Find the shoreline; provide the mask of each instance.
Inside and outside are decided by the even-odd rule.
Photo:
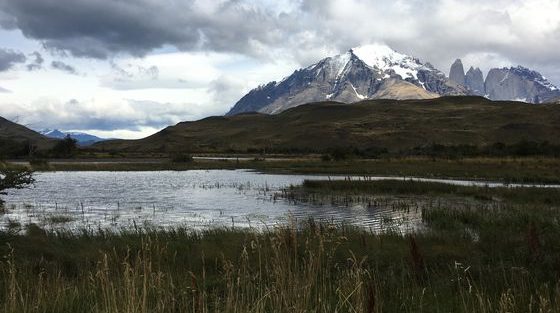
[[[25,166],[39,172],[62,171],[161,171],[165,170],[176,171],[225,169],[226,170],[242,169],[253,170],[265,173],[282,174],[346,175],[353,176],[375,176],[418,177],[434,179],[459,179],[481,181],[491,181],[503,183],[560,184],[560,158],[481,158],[449,159],[418,158],[354,159],[339,161],[325,161],[312,157],[289,158],[276,156],[269,158],[236,157],[226,156],[197,157],[192,162],[172,162],[166,158],[130,158],[108,159],[59,159],[46,161],[46,163],[30,165],[26,160],[10,160],[4,163],[0,163],[0,167],[10,167]]]

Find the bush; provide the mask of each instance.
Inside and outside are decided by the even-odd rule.
[[[171,161],[174,163],[189,163],[194,161],[194,158],[189,154],[177,154],[173,156],[172,155]]]
[[[22,189],[34,183],[33,173],[31,170],[22,168],[23,169],[0,169],[0,195],[5,195],[7,189]],[[2,199],[0,199],[0,207],[4,203]]]
[[[29,164],[34,167],[48,167],[49,165],[48,161],[45,159],[34,158],[29,160]]]
[[[55,157],[73,157],[77,151],[78,147],[77,144],[77,140],[70,137],[70,135],[67,135],[64,139],[60,141],[53,147],[52,152]]]

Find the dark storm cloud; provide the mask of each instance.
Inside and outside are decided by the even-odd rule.
[[[171,0],[0,0],[0,26],[6,29],[19,29],[27,37],[41,41],[47,49],[76,56],[104,59],[121,53],[136,56],[143,56],[159,48],[171,46],[183,51],[204,50],[239,53],[263,59],[290,58],[305,66],[335,52],[339,52],[363,43],[384,42],[402,52],[414,55],[432,63],[446,72],[453,59],[460,57],[487,63],[481,65],[484,69],[494,65],[482,56],[494,55],[512,64],[522,64],[542,71],[559,84],[560,44],[560,0],[473,0],[468,2],[460,0],[265,0],[225,0],[219,1]]]
[[[42,56],[39,52],[36,51],[32,53],[31,52],[30,56],[33,60],[26,66],[28,70],[28,71],[32,71],[42,69],[42,68],[44,61],[43,57]]]
[[[65,72],[69,74],[77,75],[78,74],[76,70],[73,66],[67,64],[61,61],[53,61],[51,62],[51,66],[54,70],[55,69]]]
[[[142,56],[155,49],[169,44],[182,50],[205,49],[251,53],[254,41],[268,43],[276,38],[275,29],[280,26],[278,18],[272,13],[254,6],[246,6],[240,1],[226,1],[218,6],[203,2],[167,0],[26,0],[0,0],[0,8],[4,16],[0,25],[9,29],[19,28],[26,37],[41,40],[46,48],[70,53],[75,56],[104,59],[116,53],[126,53],[136,56]]]
[[[10,69],[17,64],[26,62],[26,58],[24,54],[20,52],[12,50],[0,48],[0,72],[9,70]]]

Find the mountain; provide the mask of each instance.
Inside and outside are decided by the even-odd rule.
[[[463,68],[461,60],[457,59],[451,66],[450,73],[451,80],[460,84],[467,88],[471,94],[475,95],[484,96],[492,100],[506,100],[527,102],[536,104],[550,102],[554,99],[560,96],[560,90],[539,73],[521,66],[506,68],[492,68],[484,81],[482,71],[478,68],[471,67],[466,75],[462,73]]]
[[[550,100],[549,102],[548,100],[548,103],[559,104],[560,104],[560,96],[559,96],[555,98]]]
[[[478,68],[474,69],[471,65],[465,76],[465,85],[474,95],[483,96],[485,95],[485,84],[483,75],[482,71]]]
[[[449,79],[454,82],[458,84],[466,86],[465,81],[465,74],[463,65],[461,60],[457,59],[452,65],[450,71]]]
[[[84,146],[88,146],[93,144],[97,142],[108,140],[109,139],[100,138],[96,136],[85,133],[77,132],[63,132],[59,130],[55,129],[53,130],[49,129],[45,129],[38,132],[43,135],[50,138],[60,139],[64,139],[68,134],[72,138],[76,140],[79,145]]]
[[[397,99],[426,98],[431,98],[443,95],[464,95],[468,93],[465,87],[448,80],[445,74],[438,70],[428,63],[422,63],[419,59],[399,53],[384,45],[367,45],[352,49],[343,54],[326,58],[306,68],[297,70],[291,75],[279,82],[272,82],[254,89],[238,101],[226,115],[233,115],[245,112],[257,112],[275,114],[306,103],[324,101],[335,101],[345,103],[350,103],[368,99],[376,99],[390,97]]]
[[[225,152],[229,153],[260,152],[324,152],[337,147],[356,147],[362,149],[381,147],[395,152],[433,144],[458,145],[463,144],[486,145],[498,142],[510,144],[525,140],[541,142],[547,140],[552,144],[560,144],[560,130],[558,126],[560,111],[556,104],[531,106],[518,102],[494,102],[482,97],[464,97],[458,96],[421,100],[391,100],[387,99],[367,100],[352,104],[345,104],[337,102],[323,102],[299,106],[274,115],[255,113],[247,113],[230,116],[209,117],[199,121],[178,123],[144,139],[107,141],[94,144],[92,148],[104,151],[170,153],[180,152],[199,153]]]
[[[542,103],[547,102],[555,98],[560,96],[560,90],[539,73],[521,66],[508,68],[491,69],[488,74],[485,82],[486,94],[490,99],[497,100],[515,100],[533,103]]]

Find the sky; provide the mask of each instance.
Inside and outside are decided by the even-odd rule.
[[[383,43],[402,53],[413,55],[447,73],[453,60],[461,58],[465,67],[478,66],[486,73],[492,67],[523,65],[540,72],[556,85],[560,85],[560,0],[325,0],[4,0],[0,0],[0,115],[34,129],[55,128],[68,131],[82,131],[109,138],[142,138],[172,124],[226,113],[244,94],[259,85],[288,76],[295,70],[363,44]]]

